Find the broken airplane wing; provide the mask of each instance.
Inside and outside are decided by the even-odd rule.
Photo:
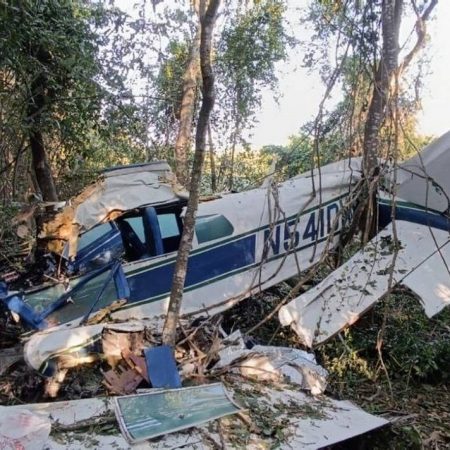
[[[448,231],[410,222],[397,220],[395,226],[391,224],[381,232],[344,264],[334,271],[320,283],[281,308],[279,314],[280,323],[285,326],[289,325],[300,337],[304,344],[310,347],[321,344],[344,328],[352,324],[397,284],[403,284],[419,296],[426,314],[431,317],[441,311],[445,306],[450,305],[450,276],[448,264],[450,263],[450,239]]]

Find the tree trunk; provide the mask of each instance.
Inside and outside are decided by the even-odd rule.
[[[229,191],[233,191],[234,183],[234,172],[235,154],[236,150],[237,140],[240,134],[240,125],[241,119],[239,114],[239,110],[238,106],[240,102],[240,91],[237,85],[235,89],[237,91],[237,95],[235,103],[234,110],[235,121],[233,134],[231,146],[230,169],[229,173],[228,184]]]
[[[58,198],[52,174],[47,159],[45,149],[43,142],[43,137],[41,131],[30,132],[30,143],[32,154],[32,163],[38,185],[42,195],[43,200],[47,202],[57,202]]]
[[[367,242],[375,233],[376,220],[376,196],[378,180],[378,158],[380,154],[380,132],[389,108],[391,85],[397,72],[399,47],[398,42],[403,0],[383,0],[381,20],[383,42],[381,55],[375,75],[372,97],[365,125],[363,148],[363,174],[366,180],[365,188],[365,202],[362,206],[362,210],[360,227],[363,234],[363,243]]]
[[[383,0],[382,7],[382,28],[383,44],[381,56],[375,76],[372,98],[370,104],[364,132],[363,157],[363,168],[365,176],[370,180],[373,176],[378,165],[378,161],[380,141],[380,133],[381,127],[385,118],[389,100],[390,87],[397,68],[399,47],[398,42],[403,0]]]
[[[206,147],[206,139],[209,117],[214,104],[215,97],[214,90],[214,76],[211,65],[211,44],[214,25],[220,0],[210,0],[205,14],[201,13],[200,64],[203,84],[202,89],[203,97],[197,125],[195,147],[194,161],[191,175],[190,192],[181,240],[176,261],[170,298],[167,315],[163,331],[163,343],[174,346],[176,342],[176,329],[179,317],[185,281],[189,255],[194,233],[196,212],[198,207],[200,183]]]
[[[188,176],[188,152],[191,139],[191,135],[196,99],[196,95],[199,76],[199,58],[200,36],[200,22],[190,51],[189,60],[183,78],[182,98],[181,101],[179,127],[175,145],[176,176],[179,182],[183,185],[188,188],[189,181]]]
[[[52,174],[48,161],[43,140],[43,135],[40,128],[42,121],[42,114],[45,103],[46,77],[42,74],[32,83],[30,99],[28,105],[28,120],[30,123],[29,139],[32,155],[32,164],[36,179],[44,201],[56,202],[58,199],[57,193]]]
[[[233,191],[234,183],[234,171],[235,153],[237,138],[237,131],[235,130],[233,134],[233,136],[230,155],[230,167],[228,181],[228,188],[230,192]]]
[[[208,128],[209,150],[210,163],[211,177],[211,189],[214,194],[217,190],[217,182],[216,169],[215,162],[214,147],[212,137],[210,124],[208,124]]]

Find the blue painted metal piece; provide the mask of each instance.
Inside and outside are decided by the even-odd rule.
[[[110,270],[111,272],[101,287],[97,296],[84,318],[85,320],[94,309],[102,295],[108,284],[114,279],[115,286],[118,299],[129,298],[130,292],[123,270],[119,261],[113,261],[113,262],[85,276],[74,288],[67,291],[40,313],[38,313],[28,304],[24,301],[23,297],[17,294],[13,294],[8,296],[5,294],[6,284],[2,282],[0,284],[0,299],[7,307],[11,311],[17,313],[28,326],[35,329],[45,329],[48,325],[46,319],[53,313],[71,302],[71,298],[90,281],[106,271]]]
[[[33,308],[26,304],[23,299],[23,295],[15,293],[8,296],[8,290],[6,282],[0,282],[0,301],[12,312],[18,314],[25,323],[29,326],[35,329],[41,330],[46,328],[47,326],[45,319],[41,318],[40,315],[35,312]]]
[[[144,351],[146,362],[147,370],[150,382],[153,388],[181,388],[181,380],[176,366],[176,362],[173,354],[173,350],[170,346],[164,345],[162,346],[149,348]]]

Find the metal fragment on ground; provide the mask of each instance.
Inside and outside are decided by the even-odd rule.
[[[102,346],[104,356],[110,366],[115,367],[122,359],[122,352],[131,352],[137,355],[141,353],[144,346],[144,334],[145,328],[142,324],[135,322],[131,322],[128,324],[109,324],[102,330]]]
[[[103,383],[112,394],[127,395],[135,392],[137,387],[139,386],[144,379],[142,375],[135,370],[124,363],[118,365],[114,368],[103,373],[104,377]]]
[[[124,361],[129,367],[142,376],[143,379],[149,382],[149,378],[145,359],[143,356],[139,356],[128,350],[122,350],[122,356]]]
[[[50,420],[35,414],[24,408],[17,408],[13,411],[7,407],[0,406],[0,449],[6,449],[29,450],[42,450],[47,442],[51,428]]]
[[[181,388],[181,380],[177,368],[173,352],[170,346],[163,345],[156,347],[152,347],[144,350],[148,376],[153,388]]]
[[[138,442],[196,426],[201,424],[228,415],[238,413],[241,409],[233,403],[221,383],[153,392],[131,396],[120,397],[114,398],[116,414],[121,430],[127,440],[132,443]]]
[[[234,348],[230,347],[224,349],[219,352],[220,361],[213,368],[218,369],[228,367],[231,372],[236,372],[247,378],[255,379],[265,381],[281,381],[285,379],[290,382],[298,385],[303,389],[310,391],[314,396],[322,393],[326,390],[328,373],[324,368],[317,364],[313,355],[298,349],[283,347],[256,345],[250,349],[242,348],[238,345]]]
[[[97,358],[99,354],[103,352],[101,343],[102,339],[102,330],[111,328],[117,332],[128,333],[137,333],[138,336],[143,331],[147,324],[143,321],[129,321],[125,323],[102,324],[82,326],[68,329],[63,328],[51,329],[41,332],[34,333],[24,346],[24,357],[26,362],[29,366],[43,374],[50,376],[55,372],[57,362],[64,358],[66,366],[74,367],[78,364],[92,361]],[[116,356],[117,351],[109,345],[108,349],[111,350],[112,360],[117,358],[121,359],[121,352]],[[126,343],[125,348],[129,347],[129,338],[125,337]],[[136,343],[141,340],[137,338]]]
[[[263,387],[260,392],[261,398],[267,397],[270,404],[274,406],[274,413],[278,419],[286,419],[287,423],[285,437],[279,445],[280,449],[318,449],[338,443],[386,425],[389,423],[386,419],[369,414],[348,401],[339,401],[327,397],[315,398],[295,389],[276,389],[268,387]],[[259,446],[264,443],[260,439]],[[254,445],[258,445],[257,439]]]
[[[24,409],[44,420],[50,420],[52,427],[52,433],[46,441],[44,446],[38,449],[44,448],[50,450],[79,450],[83,448],[94,448],[100,450],[109,450],[113,448],[124,450],[173,450],[179,448],[188,448],[198,450],[206,449],[202,442],[202,436],[196,431],[171,434],[158,441],[146,442],[130,445],[117,430],[116,434],[108,430],[106,435],[102,433],[98,426],[85,427],[88,423],[110,422],[113,427],[115,423],[114,407],[112,398],[102,397],[104,398],[96,398],[46,403],[30,404],[6,407],[4,408],[9,415],[15,415],[17,411]],[[72,428],[75,431],[64,431]]]
[[[78,450],[82,448],[94,448],[102,450],[113,448],[140,450],[148,449],[165,450],[178,448],[203,449],[215,448],[212,442],[231,447],[236,444],[233,440],[234,433],[227,434],[228,424],[234,430],[240,427],[244,428],[246,447],[252,449],[268,448],[276,444],[283,449],[315,449],[334,444],[375,429],[389,423],[385,419],[368,414],[350,402],[333,400],[324,396],[313,397],[302,392],[292,386],[284,385],[254,385],[238,381],[234,388],[239,390],[240,398],[245,399],[247,391],[254,407],[248,413],[251,422],[258,424],[259,419],[264,419],[259,411],[265,411],[266,416],[272,410],[270,421],[283,424],[283,433],[281,437],[265,433],[232,416],[221,422],[222,436],[209,424],[200,425],[188,430],[167,434],[159,438],[130,445],[116,428],[116,421],[114,413],[116,399],[108,397],[1,407],[5,417],[16,417],[17,413],[24,410],[52,424],[52,431],[45,444],[45,448],[51,450]],[[186,388],[161,392],[176,393],[174,397],[164,396],[163,401],[170,400],[167,411],[171,423],[180,421],[179,414],[192,405],[181,402],[178,394]],[[195,403],[195,407],[204,418],[203,401],[213,402],[215,396],[206,396],[200,399],[195,394],[192,399]],[[142,412],[134,410],[133,414],[139,420],[145,417],[145,413],[152,404],[148,402],[143,402]],[[131,400],[131,408],[135,409],[135,406]],[[131,396],[125,398],[135,398],[140,396]]]

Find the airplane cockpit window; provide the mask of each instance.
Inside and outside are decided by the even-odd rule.
[[[232,224],[222,215],[210,215],[206,216],[201,216],[197,217],[195,229],[197,238],[199,244],[232,235],[234,230]]]
[[[162,214],[158,214],[158,220],[161,232],[162,239],[178,236],[180,233],[176,215],[173,213],[166,213]]]
[[[137,216],[135,217],[128,217],[119,219],[117,222],[118,227],[121,233],[126,256],[129,261],[133,261],[138,260],[147,256],[147,249],[145,241],[145,234],[142,216]]]
[[[159,213],[151,206],[139,211],[139,215],[120,218],[117,222],[119,228],[121,232],[127,259],[131,261],[157,256],[175,251],[178,249],[182,228],[182,222],[179,216],[182,208],[178,208],[175,212],[165,210]]]
[[[145,233],[144,229],[143,220],[141,216],[137,216],[139,217],[132,217],[124,218],[123,220],[128,223],[134,232],[141,242],[142,243],[144,244],[146,239],[145,237]]]
[[[78,252],[85,248],[93,242],[99,239],[111,231],[113,227],[108,221],[107,223],[101,224],[82,234],[79,239],[78,244]]]

